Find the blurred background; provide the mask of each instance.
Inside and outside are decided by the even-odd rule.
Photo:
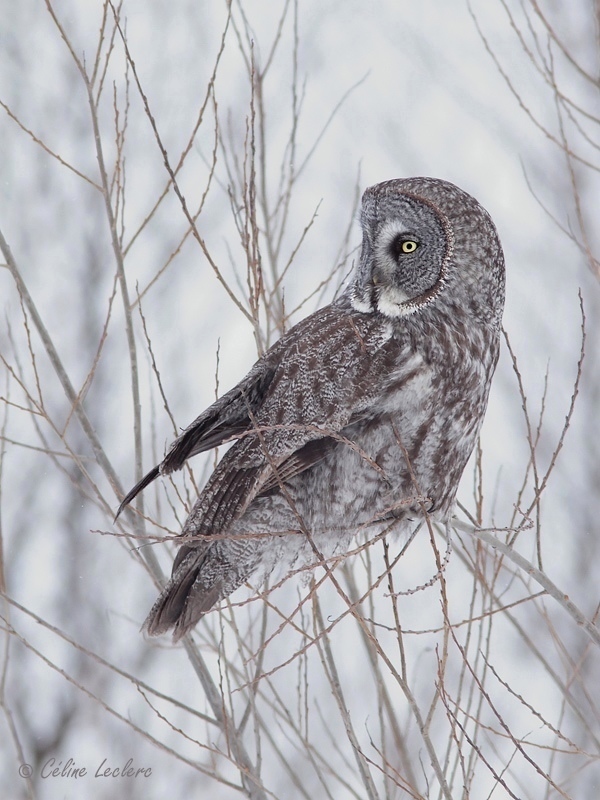
[[[0,794],[6,798],[184,797],[477,798],[595,797],[600,792],[599,647],[559,600],[568,597],[592,624],[597,618],[600,485],[598,334],[599,9],[591,0],[435,2],[191,1],[0,2],[0,229],[2,236],[0,355],[0,578],[3,588],[0,659]],[[196,458],[191,472],[147,490],[138,514],[112,522],[122,493],[159,460],[178,431],[246,373],[261,352],[290,326],[331,299],[351,270],[359,240],[356,215],[362,189],[385,179],[426,174],[452,181],[475,196],[494,217],[507,261],[506,333],[479,450],[465,473],[459,499],[476,520],[552,580],[560,599],[547,595],[535,575],[468,534],[457,534],[440,580],[428,535],[417,538],[387,577],[384,547],[365,548],[339,568],[351,600],[361,597],[361,621],[321,575],[315,588],[296,576],[255,603],[251,589],[201,622],[188,649],[145,638],[138,630],[156,594],[159,567],[169,573],[173,549],[156,541],[176,534],[216,455]],[[94,777],[98,767],[122,770],[128,761],[151,775]]]

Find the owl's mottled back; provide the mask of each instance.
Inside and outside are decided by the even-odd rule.
[[[482,422],[498,354],[500,324],[504,301],[504,260],[493,220],[474,198],[450,183],[428,177],[390,180],[365,190],[361,206],[362,247],[352,280],[340,299],[297,324],[256,363],[246,378],[197,418],[173,445],[163,462],[146,476],[124,499],[121,508],[156,477],[180,468],[188,457],[237,438],[211,476],[183,528],[186,541],[176,556],[172,576],[144,624],[151,635],[173,629],[175,639],[189,630],[212,606],[250,578],[263,578],[277,565],[300,566],[343,555],[357,530],[375,534],[390,527],[400,529],[427,514],[444,521],[451,513],[460,478],[475,443]]]

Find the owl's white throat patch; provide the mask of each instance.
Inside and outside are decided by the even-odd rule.
[[[353,292],[350,299],[352,307],[360,313],[372,313],[376,311],[391,319],[409,315],[415,312],[422,304],[418,298],[412,299],[397,287],[379,287],[374,291],[375,287],[371,287],[371,293]]]
[[[377,308],[380,313],[392,318],[406,315],[407,313],[411,313],[415,310],[411,303],[407,294],[395,287],[383,287],[377,299]]]
[[[420,306],[424,304],[422,300],[418,297],[412,299],[399,289],[394,287],[385,287],[381,292],[377,300],[377,310],[385,316],[389,318],[397,318],[410,315],[417,311]]]
[[[431,304],[438,296],[446,284],[446,278],[443,271],[434,285],[422,294],[410,299],[406,294],[396,287],[386,287],[382,289],[376,303],[378,311],[389,318],[396,318],[410,315],[423,308]]]

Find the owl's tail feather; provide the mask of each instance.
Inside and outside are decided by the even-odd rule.
[[[160,473],[160,469],[157,465],[141,479],[128,493],[123,499],[119,506],[114,519],[115,522],[123,510],[138,494],[158,477]]]
[[[219,578],[208,585],[202,579],[202,569],[206,560],[208,548],[186,548],[187,552],[180,561],[171,578],[152,608],[142,627],[150,635],[160,635],[173,629],[173,641],[177,641],[185,635],[215,603],[223,597],[223,582]]]

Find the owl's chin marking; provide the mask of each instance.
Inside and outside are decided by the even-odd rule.
[[[435,283],[431,288],[421,295],[411,298],[397,288],[386,288],[382,290],[376,302],[377,309],[380,313],[389,318],[396,318],[408,316],[429,305],[437,296],[442,290],[446,282],[443,272]]]
[[[353,309],[361,313],[373,313],[375,310],[389,318],[396,318],[409,315],[413,313],[419,308],[421,304],[418,299],[412,300],[403,293],[396,290],[385,290],[376,298],[374,303],[370,298],[366,299],[357,294],[353,294],[350,301]]]
[[[396,318],[409,315],[415,312],[420,306],[419,298],[411,299],[404,293],[396,289],[384,289],[377,299],[377,308],[380,313],[390,318]]]

